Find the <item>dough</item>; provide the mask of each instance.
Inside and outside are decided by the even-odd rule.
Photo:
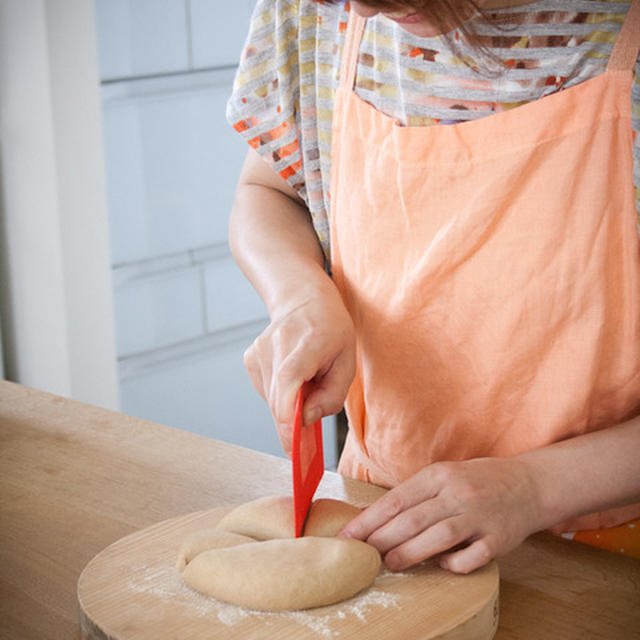
[[[264,540],[276,538],[289,538],[294,536],[294,521],[293,502],[291,497],[279,496],[270,496],[237,506],[219,522],[216,528],[251,537],[257,540]]]
[[[229,532],[212,529],[205,529],[193,533],[186,538],[179,551],[176,567],[179,572],[182,572],[188,563],[200,553],[212,549],[230,547],[248,543],[255,542],[253,538]]]
[[[348,598],[373,583],[379,571],[380,557],[375,548],[363,542],[337,538],[303,537],[256,542],[233,547],[202,552],[188,564],[182,574],[182,579],[195,589],[220,600],[255,609],[273,611],[303,609],[331,604]]]
[[[359,508],[344,502],[332,499],[321,499],[313,501],[305,525],[303,533],[306,536],[335,537],[345,525],[361,512]]]
[[[276,538],[294,538],[294,521],[293,502],[291,496],[268,496],[236,507],[219,522],[216,529],[232,532],[260,540],[266,540]],[[344,525],[360,513],[360,509],[342,501],[331,499],[320,499],[312,502],[302,535],[335,537]]]
[[[305,525],[304,538],[294,538],[294,519],[292,497],[266,497],[239,506],[224,517],[215,529],[195,533],[186,540],[180,550],[177,565],[185,582],[205,594],[226,602],[261,610],[292,610],[328,605],[350,597],[373,583],[378,573],[381,561],[378,551],[364,542],[334,538],[343,526],[360,512],[358,508],[338,500],[322,499],[313,502]]]

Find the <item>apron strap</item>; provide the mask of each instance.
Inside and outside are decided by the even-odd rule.
[[[356,70],[360,43],[366,22],[366,19],[360,16],[352,9],[350,9],[342,56],[339,81],[341,87],[351,91],[355,83]]]
[[[607,70],[633,71],[640,48],[640,0],[632,0],[627,14],[621,29],[617,38],[607,66]]]

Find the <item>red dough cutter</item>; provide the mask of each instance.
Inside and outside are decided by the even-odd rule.
[[[295,537],[301,536],[309,508],[314,494],[324,472],[324,467],[321,420],[317,420],[313,425],[303,426],[302,417],[302,408],[308,392],[307,383],[304,383],[298,392],[296,400],[292,440],[293,498],[295,529]]]

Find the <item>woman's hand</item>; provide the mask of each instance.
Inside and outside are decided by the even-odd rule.
[[[366,541],[376,547],[384,556],[385,563],[391,570],[401,570],[433,556],[439,556],[439,565],[456,573],[468,573],[516,547],[530,534],[541,529],[541,503],[535,480],[529,466],[519,458],[481,458],[460,462],[445,462],[432,464],[391,490],[345,526],[340,535]]]
[[[273,315],[271,323],[245,352],[245,365],[255,388],[269,405],[285,452],[290,455],[295,396],[303,382],[311,381],[311,389],[303,407],[303,422],[308,425],[325,416],[335,414],[342,409],[347,392],[355,373],[355,337],[353,324],[338,292],[329,280],[328,286],[317,288],[293,303],[288,310]]]

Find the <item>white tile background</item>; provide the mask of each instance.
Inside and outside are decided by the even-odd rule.
[[[278,455],[282,453],[268,408],[252,387],[243,366],[242,353],[268,322],[264,305],[234,263],[226,245],[228,217],[246,145],[225,121],[225,108],[253,6],[253,0],[96,0],[103,112],[121,402],[121,409],[126,413]],[[336,466],[335,421],[325,420],[325,464]]]

